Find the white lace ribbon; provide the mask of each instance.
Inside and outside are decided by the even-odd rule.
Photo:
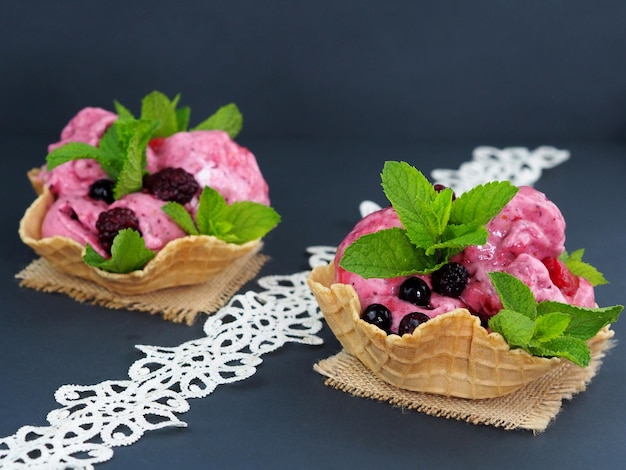
[[[206,397],[221,385],[243,380],[253,375],[262,361],[261,356],[291,342],[313,345],[322,344],[322,339],[317,334],[322,328],[321,315],[306,282],[309,270],[290,275],[263,277],[257,281],[261,290],[236,295],[204,324],[205,337],[186,342],[176,347],[136,346],[145,356],[129,366],[129,380],[108,380],[95,385],[63,385],[55,392],[55,400],[62,406],[46,415],[50,426],[23,426],[13,435],[0,439],[0,466],[8,468],[90,468],[113,457],[113,447],[132,445],[148,431],[169,427],[186,427],[177,416],[190,410],[189,399]],[[461,192],[472,186],[492,180],[509,180],[517,184],[534,184],[539,178],[543,169],[552,167],[566,160],[570,154],[550,147],[541,147],[534,151],[520,148],[495,149],[488,146],[475,149],[473,161],[462,165],[459,170],[435,170],[432,174],[437,181]],[[330,262],[335,255],[335,247],[316,246],[308,248],[309,264],[313,267]],[[368,201],[360,206],[363,216],[379,207]]]

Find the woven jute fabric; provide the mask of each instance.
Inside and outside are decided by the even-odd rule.
[[[255,277],[268,259],[266,255],[256,252],[251,253],[238,259],[218,275],[201,284],[163,289],[140,295],[118,295],[95,283],[65,274],[59,271],[43,258],[37,258],[15,276],[20,282],[21,286],[31,288],[39,291],[64,294],[80,302],[86,302],[114,309],[138,310],[152,314],[161,314],[165,320],[192,325],[200,313],[212,314],[223,306],[244,284]]]
[[[576,394],[585,390],[588,384],[598,371],[605,353],[613,345],[613,340],[605,339],[590,344],[592,359],[588,367],[582,368],[568,361],[564,361],[555,369],[515,392],[505,396],[496,398],[473,400],[422,393],[401,389],[390,385],[378,378],[357,359],[344,351],[321,361],[314,365],[314,369],[327,378],[325,384],[357,397],[362,397],[385,402],[404,409],[415,410],[429,415],[464,421],[477,425],[487,425],[510,430],[520,429],[532,431],[536,434],[543,432],[555,418],[561,409],[563,400],[569,400]]]

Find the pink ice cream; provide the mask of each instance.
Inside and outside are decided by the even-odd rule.
[[[138,192],[129,194],[111,204],[108,209],[119,207],[131,209],[135,214],[139,221],[139,229],[145,242],[147,248],[157,251],[164,247],[167,242],[186,236],[184,231],[163,212],[161,208],[166,202],[147,194]]]
[[[61,132],[61,141],[49,145],[48,150],[49,152],[69,142],[80,142],[95,146],[99,144],[101,138],[105,132],[118,117],[116,114],[101,108],[93,107],[86,107],[79,111],[68,123]]]
[[[57,199],[47,212],[42,224],[41,237],[63,236],[73,239],[83,245],[88,243],[104,257],[105,253],[99,245],[96,224],[99,214],[119,206],[133,210],[139,221],[139,228],[147,248],[157,251],[161,249],[170,241],[187,235],[160,209],[166,202],[144,193],[131,193],[109,205],[104,202],[82,197],[68,196]]]
[[[430,305],[432,309],[419,307],[398,298],[398,288],[408,277],[388,279],[365,279],[340,267],[339,263],[347,246],[363,235],[391,227],[402,227],[394,209],[390,207],[373,213],[361,220],[339,245],[335,259],[336,282],[353,285],[363,308],[375,303],[383,304],[391,311],[392,317],[391,331],[396,331],[401,319],[408,313],[418,311],[432,317],[462,306],[484,319],[497,313],[502,307],[487,274],[492,271],[505,271],[519,278],[529,286],[538,301],[551,300],[587,307],[595,307],[594,290],[584,278],[577,278],[577,286],[566,293],[556,286],[544,261],[556,258],[564,251],[565,231],[565,222],[559,209],[540,192],[530,187],[521,187],[518,193],[487,226],[489,235],[487,243],[482,246],[469,247],[451,260],[463,264],[470,275],[468,284],[459,298],[444,297],[432,291]],[[431,287],[430,275],[417,275]]]
[[[90,185],[97,180],[108,177],[97,161],[90,159],[81,159],[62,164],[48,172],[44,164],[38,177],[44,186],[48,186],[55,196],[75,195],[86,196]],[[82,110],[72,118],[62,131],[60,141],[49,145],[48,150],[50,152],[70,142],[79,142],[97,146],[102,136],[111,124],[117,119],[117,115],[100,108],[87,107]]]
[[[99,247],[96,226],[96,224],[99,214],[107,209],[107,204],[104,202],[82,197],[72,196],[64,196],[56,200],[48,210],[42,224],[41,231],[42,238],[57,236],[67,237],[76,241],[84,246],[88,243],[94,247],[102,256],[105,252]]]
[[[165,139],[157,145],[152,145],[147,154],[147,170],[152,173],[167,167],[177,167],[182,168],[194,176],[201,187],[208,186],[216,190],[230,203],[237,201],[251,201],[269,205],[268,186],[261,173],[254,155],[247,149],[234,142],[225,131],[205,131],[180,132]]]
[[[54,195],[59,197],[68,196],[78,196],[87,197],[90,186],[96,181],[102,179],[106,179],[107,175],[98,162],[92,159],[81,159],[71,161],[58,166],[48,173],[44,167],[40,173],[41,180],[50,190]]]

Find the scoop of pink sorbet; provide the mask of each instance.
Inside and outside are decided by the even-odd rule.
[[[97,146],[101,138],[105,132],[118,117],[116,114],[101,108],[95,107],[86,107],[81,110],[66,124],[61,133],[61,141],[50,144],[48,148],[49,152],[69,142],[80,142],[95,146]]]
[[[566,296],[552,281],[548,270],[542,261],[547,258],[558,258],[564,250],[566,224],[562,214],[556,205],[541,192],[531,187],[520,187],[515,197],[487,225],[489,236],[486,245],[469,247],[453,259],[466,267],[470,275],[470,280],[461,297],[471,311],[493,315],[501,309],[501,304],[489,279],[487,273],[491,271],[502,271],[510,273],[525,282],[531,288],[537,301],[550,300],[574,304],[586,307],[593,307],[595,303],[593,288],[586,280],[580,279],[579,288],[573,296]]]
[[[109,206],[109,209],[120,207],[131,209],[135,214],[139,221],[139,229],[145,242],[147,248],[157,251],[164,247],[169,241],[186,236],[185,232],[163,212],[161,208],[165,202],[149,194],[137,192],[126,195]]]
[[[68,196],[78,196],[87,197],[90,187],[95,181],[108,178],[107,175],[99,163],[92,159],[80,159],[67,162],[60,165],[48,172],[44,168],[40,174],[41,181],[47,186],[54,195],[59,197]]]
[[[201,187],[208,186],[219,192],[229,203],[237,201],[251,201],[269,205],[268,186],[258,166],[255,156],[247,149],[234,142],[225,131],[205,131],[180,132],[165,139],[156,146],[149,148],[147,155],[147,168],[150,173],[154,173],[166,167],[177,167],[182,168],[194,176]]]
[[[45,164],[41,170],[38,177],[42,184],[49,187],[55,196],[78,195],[86,196],[91,184],[97,180],[107,178],[106,174],[98,162],[92,159],[82,159],[68,162],[61,165],[48,172]],[[101,108],[87,107],[78,112],[67,124],[62,131],[60,141],[49,145],[48,150],[50,152],[70,142],[80,142],[95,146],[99,144],[101,138],[110,125],[117,119],[117,115]]]
[[[107,209],[107,205],[105,202],[76,196],[65,196],[57,199],[48,210],[42,223],[41,232],[42,238],[57,236],[67,237],[76,241],[84,246],[88,243],[97,251],[104,256],[105,252],[100,248],[98,240],[96,225],[99,214]]]

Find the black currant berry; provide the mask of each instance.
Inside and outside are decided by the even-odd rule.
[[[445,185],[436,183],[438,184],[434,184],[433,188],[434,186],[435,191],[440,192],[447,188]],[[456,196],[454,192],[453,193],[452,198],[453,202],[456,198]]]
[[[467,285],[469,277],[469,273],[463,265],[453,262],[445,265],[431,275],[431,281],[434,291],[439,294],[450,297],[459,297]]]
[[[416,277],[409,277],[401,285],[397,296],[402,300],[407,301],[417,306],[425,307],[429,307],[430,305],[431,290],[427,284],[423,279]]]
[[[398,334],[401,336],[405,334],[410,334],[421,324],[431,319],[425,314],[421,312],[411,312],[403,317],[400,322],[398,329]]]
[[[392,319],[390,310],[382,304],[376,304],[376,303],[368,306],[364,311],[361,317],[363,320],[374,325],[387,332],[390,330],[391,324]]]
[[[97,200],[102,200],[109,204],[113,203],[115,199],[114,200],[113,189],[115,184],[114,181],[106,179],[101,179],[96,181],[90,186],[88,194],[90,198]]]

